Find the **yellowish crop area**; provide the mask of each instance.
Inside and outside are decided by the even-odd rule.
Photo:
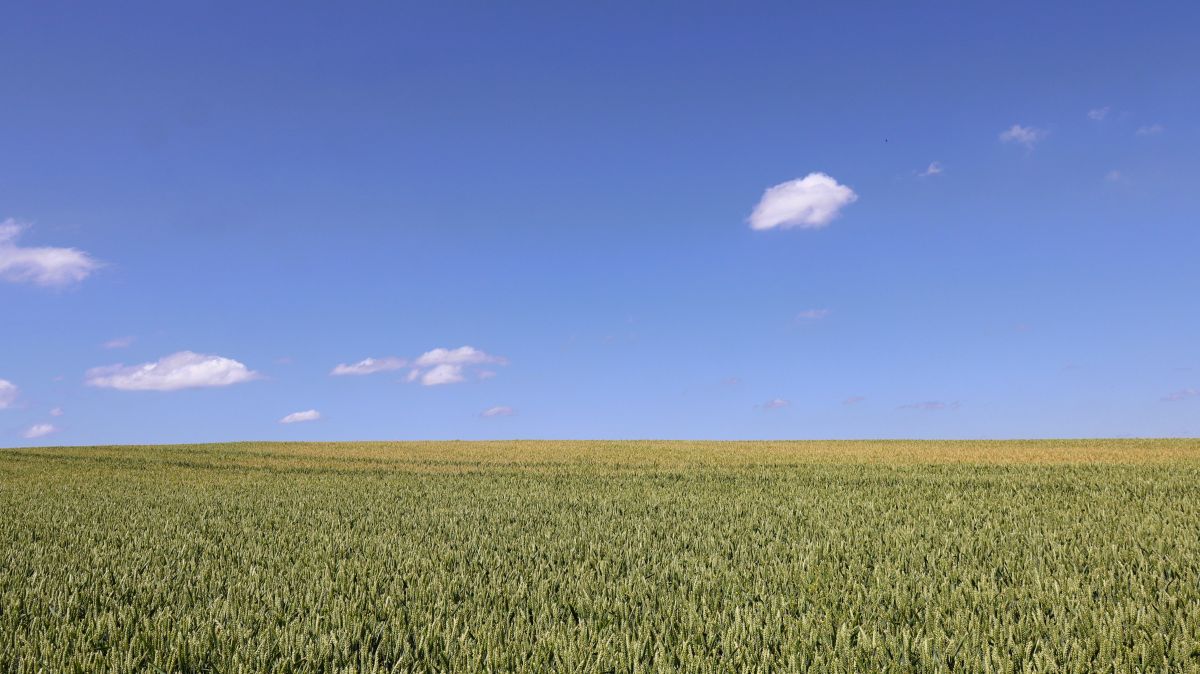
[[[0,449],[0,672],[1099,672],[1200,672],[1200,440],[1075,440],[992,442],[607,442],[251,443],[181,446]]]

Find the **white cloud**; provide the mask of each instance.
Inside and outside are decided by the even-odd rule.
[[[766,402],[761,405],[764,409],[772,410],[770,409],[779,409],[787,407],[791,404],[789,400],[778,398]]]
[[[0,223],[0,279],[15,282],[27,282],[42,286],[62,286],[81,281],[102,265],[86,253],[73,248],[41,247],[22,247],[17,244],[17,240],[28,225],[9,218]]]
[[[55,407],[50,410],[49,413],[51,416],[58,417],[63,416],[64,412],[61,407]]]
[[[155,362],[129,366],[121,364],[92,368],[86,374],[85,383],[91,386],[129,391],[142,390],[169,391],[199,387],[220,387],[250,381],[260,377],[259,373],[250,370],[243,364],[235,360],[219,356],[183,351],[162,358]]]
[[[1105,106],[1103,107],[1089,110],[1087,114],[1089,118],[1095,121],[1102,121],[1107,117],[1110,111],[1110,106]]]
[[[23,432],[23,437],[27,439],[33,439],[45,436],[55,432],[59,429],[51,424],[45,423],[40,424],[36,424],[30,427]]]
[[[102,346],[106,349],[115,349],[126,348],[132,345],[136,338],[132,336],[125,336],[112,339],[105,342]]]
[[[508,359],[490,354],[470,346],[463,346],[455,349],[436,348],[426,352],[412,362],[413,368],[406,377],[406,381],[412,382],[419,379],[422,385],[430,386],[459,383],[466,380],[466,368],[486,364],[507,365]],[[495,376],[495,372],[490,370],[480,370],[475,374],[481,379],[487,379]]]
[[[463,367],[459,365],[443,363],[435,366],[421,374],[421,383],[425,386],[430,386],[459,383],[464,381],[463,371]],[[415,369],[414,372],[420,372]]]
[[[866,398],[862,396],[851,396],[842,401],[842,405],[854,405],[863,402]]]
[[[926,169],[918,174],[921,177],[928,177],[942,174],[945,171],[939,161],[932,161]]]
[[[1187,388],[1172,392],[1159,399],[1165,402],[1176,402],[1191,398],[1200,397],[1200,390],[1192,388]]]
[[[1018,143],[1025,146],[1027,149],[1032,150],[1036,143],[1045,138],[1048,132],[1044,130],[1032,127],[1026,127],[1015,123],[1013,126],[1000,134],[999,139],[1004,142]]]
[[[826,226],[839,215],[840,210],[859,198],[850,187],[840,184],[831,176],[815,171],[804,177],[779,184],[767,189],[747,221],[753,230],[763,230],[777,228],[820,228]]]
[[[481,417],[488,418],[506,416],[513,416],[517,413],[512,407],[506,406],[495,406],[483,411],[480,415]]]
[[[802,311],[796,315],[796,321],[812,321],[824,319],[830,315],[830,309],[810,309]]]
[[[19,391],[18,387],[14,384],[7,380],[0,379],[0,409],[4,409],[10,407],[15,401],[18,395]]]
[[[1119,182],[1123,180],[1123,174],[1118,170],[1115,169],[1108,172],[1105,177],[1105,180],[1109,182]]]
[[[1153,124],[1139,127],[1135,133],[1138,136],[1143,136],[1156,135],[1165,131],[1165,127],[1160,124]]]
[[[951,403],[947,403],[942,401],[926,401],[924,402],[912,403],[899,406],[898,409],[907,409],[931,411],[950,410],[957,410],[961,404],[957,401]]]
[[[289,424],[300,422],[314,421],[321,418],[320,413],[314,409],[304,411],[291,413],[280,419],[278,423]]]
[[[329,373],[333,376],[356,375],[366,375],[380,372],[397,370],[403,368],[407,363],[405,359],[394,357],[385,357],[377,359],[369,357],[353,364],[339,364]]]

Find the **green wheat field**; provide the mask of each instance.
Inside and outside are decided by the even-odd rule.
[[[0,449],[0,672],[1200,672],[1200,440],[1081,440],[1012,442],[585,442],[257,443],[179,446]]]

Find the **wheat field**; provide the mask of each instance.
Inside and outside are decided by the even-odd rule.
[[[247,443],[219,445],[0,449],[0,672],[1200,672],[1200,440],[1077,440],[991,442],[589,442]]]

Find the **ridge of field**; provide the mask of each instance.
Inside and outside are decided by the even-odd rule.
[[[1198,672],[1200,664],[1200,440],[1072,440],[1032,441],[685,442],[665,441],[326,443],[243,443],[163,446],[0,449],[0,672],[677,672],[869,671],[874,672]]]

